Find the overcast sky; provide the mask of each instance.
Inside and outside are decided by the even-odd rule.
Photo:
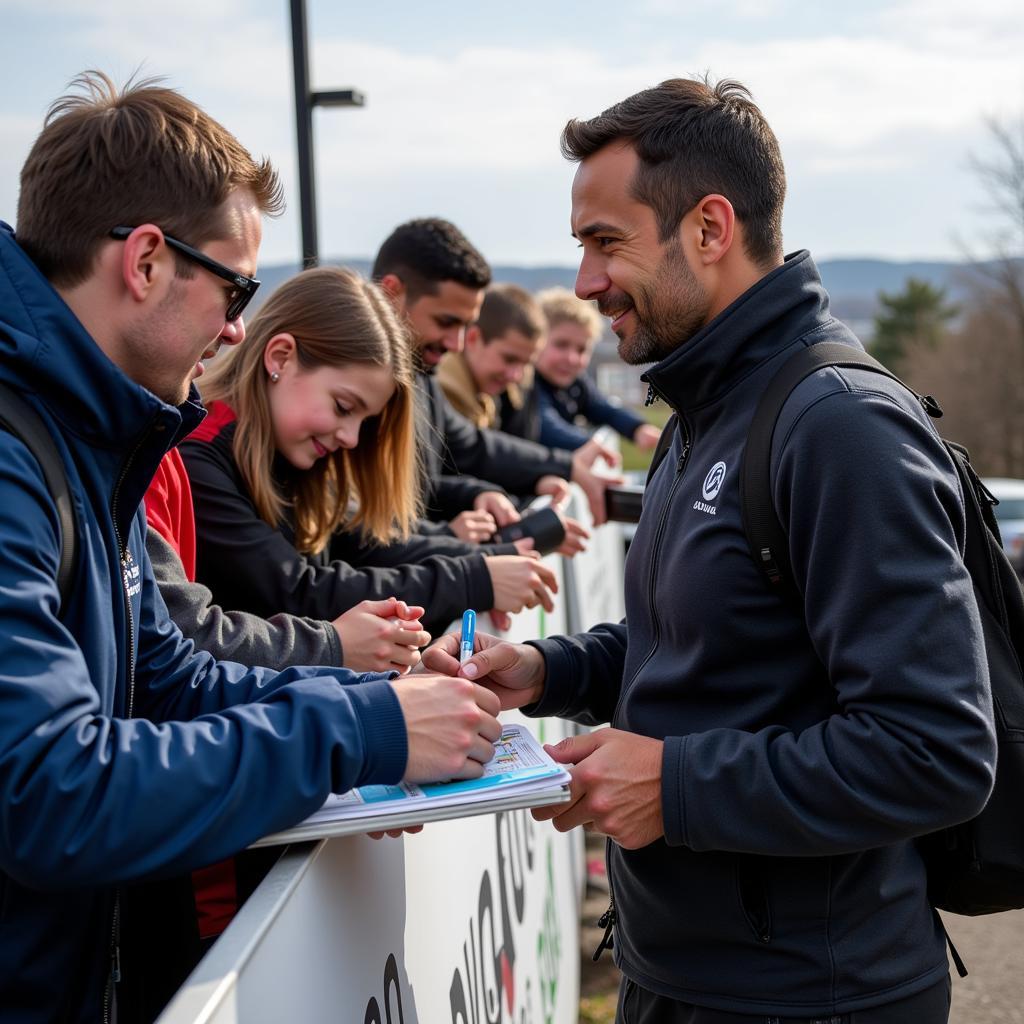
[[[751,89],[780,139],[789,179],[785,234],[786,249],[809,247],[817,257],[958,258],[959,243],[976,241],[990,215],[968,159],[987,152],[985,117],[1017,117],[1024,109],[1024,18],[1019,0],[820,0],[816,3],[781,0],[641,0],[618,4],[597,0],[497,3],[308,0],[314,89],[357,87],[368,96],[364,109],[318,111],[315,117],[320,241],[323,255],[371,256],[393,225],[415,216],[440,215],[454,220],[494,263],[573,264],[577,256],[568,229],[571,168],[558,153],[558,132],[570,116],[590,117],[621,98],[665,78],[699,72],[739,79]],[[18,173],[49,105],[77,72],[97,66],[121,81],[138,67],[165,78],[229,127],[255,153],[271,156],[284,177],[290,210],[266,228],[262,262],[296,261],[300,251],[288,3],[284,0],[183,0],[148,5],[137,0],[0,0],[0,219],[14,220]]]

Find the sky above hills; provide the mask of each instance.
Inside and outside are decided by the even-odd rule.
[[[1024,111],[1024,20],[1017,0],[907,0],[801,3],[784,0],[666,0],[487,3],[437,2],[346,3],[307,0],[314,89],[356,87],[368,96],[365,109],[318,111],[315,117],[320,243],[323,254],[370,256],[395,224],[415,216],[440,215],[454,220],[495,263],[572,265],[577,255],[568,228],[571,168],[558,153],[558,135],[567,118],[592,116],[619,99],[668,77],[705,72],[738,79],[749,87],[779,136],[790,180],[784,228],[787,249],[808,247],[820,258],[844,256],[957,259],[980,242],[996,219],[969,161],[992,153],[985,118],[1019,119]],[[15,220],[18,173],[50,103],[78,71],[97,66],[121,82],[136,69],[166,78],[233,130],[254,153],[269,155],[282,172],[290,205],[286,215],[265,227],[263,261],[294,262],[300,252],[289,17],[287,0],[183,0],[156,5],[120,0],[84,5],[77,0],[0,0],[0,219]]]

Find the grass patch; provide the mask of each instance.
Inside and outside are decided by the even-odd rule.
[[[646,473],[653,453],[642,451],[629,441],[621,439],[621,448],[623,471],[638,471]],[[660,428],[664,426],[672,412],[664,402],[658,401],[652,405],[633,410],[639,415]]]
[[[617,1001],[617,990],[615,993],[584,998],[580,1000],[580,1007],[579,1024],[614,1024]]]

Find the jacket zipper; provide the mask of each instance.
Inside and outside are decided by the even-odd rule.
[[[135,661],[135,626],[129,591],[130,585],[128,574],[129,567],[127,543],[121,536],[118,526],[117,510],[120,490],[136,455],[142,447],[150,432],[152,424],[143,434],[123,465],[111,498],[111,518],[120,560],[122,591],[128,629],[128,662],[127,667],[129,688],[126,718],[132,718],[134,709]],[[111,969],[104,995],[103,1014],[103,1024],[111,1024],[111,1009],[116,985],[121,981],[120,958],[120,907],[121,891],[116,887],[114,897],[114,905],[112,918],[110,955]]]
[[[617,912],[615,907],[614,892],[610,869],[610,849],[611,841],[609,837],[606,841],[606,865],[609,889],[609,905],[607,909],[598,920],[597,925],[605,929],[604,933],[592,956],[594,962],[598,961],[606,949],[612,949],[614,944],[613,931],[617,918]]]
[[[684,419],[678,410],[673,409],[677,416],[681,440],[681,451],[676,463],[675,475],[663,505],[655,535],[650,562],[652,567],[649,577],[649,603],[655,635],[651,648],[620,693],[618,704],[620,704],[652,657],[660,642],[660,622],[657,616],[656,605],[656,586],[660,549],[675,492],[681,480],[691,449],[690,436]],[[649,385],[651,392],[657,397],[661,397],[653,390],[653,385]]]
[[[675,475],[664,503],[656,530],[651,559],[653,567],[650,575],[649,598],[652,619],[655,629],[655,638],[650,650],[620,694],[619,703],[635,682],[640,673],[652,657],[660,642],[660,626],[655,612],[656,580],[659,553],[673,497],[684,471],[691,448],[689,433],[682,415],[673,408],[676,413],[682,442],[681,451],[676,463]],[[611,875],[609,850],[611,839],[605,846],[609,888],[609,906],[596,923],[606,930],[592,956],[595,963],[606,950],[614,947],[613,931],[617,920],[613,884]],[[646,405],[650,405],[661,396],[650,383]]]

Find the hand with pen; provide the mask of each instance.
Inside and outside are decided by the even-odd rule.
[[[606,728],[567,738],[544,748],[557,763],[571,766],[570,802],[532,810],[536,820],[551,820],[554,827],[563,832],[578,826],[607,835],[625,849],[642,848],[664,835],[661,780],[663,745],[661,740],[620,729]],[[455,634],[444,635],[422,654],[426,669],[477,681],[499,699],[502,710],[522,707],[540,700],[544,690],[546,667],[542,653],[531,645],[506,642],[488,634],[476,633],[472,658],[458,658],[461,644]]]

